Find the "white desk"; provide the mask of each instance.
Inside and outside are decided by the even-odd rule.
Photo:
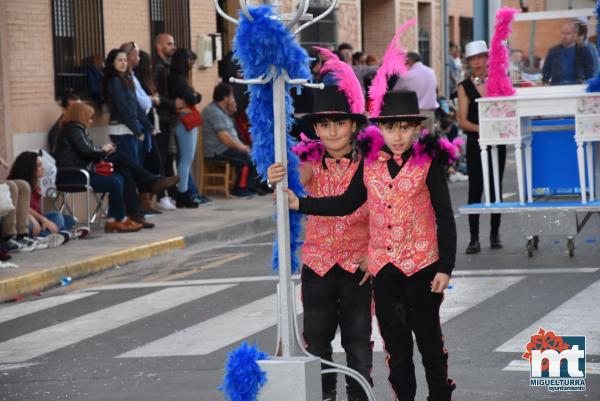
[[[519,200],[521,205],[533,202],[532,187],[531,120],[538,117],[561,116],[575,116],[575,139],[577,146],[577,156],[582,205],[587,203],[586,184],[586,166],[589,185],[590,201],[595,201],[593,171],[592,142],[600,141],[600,93],[585,93],[586,85],[568,85],[566,86],[550,86],[530,88],[518,88],[516,95],[508,97],[489,97],[477,99],[479,106],[479,115],[481,159],[484,178],[485,206],[490,206],[490,182],[488,160],[486,149],[491,145],[492,167],[496,203],[500,203],[500,193],[497,145],[514,145],[516,158]],[[523,145],[525,149],[525,176],[523,166]],[[527,182],[527,191],[524,187]]]

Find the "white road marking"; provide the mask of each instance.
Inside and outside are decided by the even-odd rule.
[[[277,301],[275,293],[235,309],[152,342],[118,356],[122,358],[206,355],[275,325],[277,314]],[[296,286],[296,294],[297,314],[302,313],[302,305],[300,301],[300,286]]]
[[[145,288],[166,287],[222,284],[234,284],[248,282],[273,281],[278,281],[279,277],[274,274],[269,276],[239,277],[212,279],[185,280],[177,281],[166,281],[146,283],[128,283],[110,284],[87,289],[84,291],[96,291]],[[600,270],[598,267],[582,267],[578,268],[570,267],[564,268],[540,268],[518,269],[486,269],[464,270],[454,270],[452,274],[454,278],[458,278],[462,276],[496,276],[519,275],[544,274],[564,274],[587,273],[594,273]],[[292,280],[300,280],[300,274],[292,275]]]
[[[30,314],[51,308],[60,305],[78,300],[97,294],[97,292],[84,292],[43,298],[35,301],[23,302],[3,307],[0,307],[0,323],[21,317]]]
[[[524,352],[526,344],[530,341],[532,335],[536,334],[540,328],[553,331],[560,336],[569,336],[586,335],[586,355],[600,355],[600,312],[598,308],[600,304],[600,281],[599,279],[585,289],[574,296],[496,349],[497,352]]]
[[[516,192],[506,192],[508,193],[503,193],[502,195],[502,199],[505,199],[513,197],[515,194],[516,196]]]
[[[20,369],[22,368],[34,366],[40,364],[38,363],[16,363],[12,364],[0,364],[0,372],[4,371],[8,371]]]
[[[503,370],[508,371],[523,371],[530,372],[530,362],[524,359],[519,360],[514,360],[509,363]],[[586,375],[593,374],[600,374],[600,363],[586,362]]]
[[[446,290],[440,313],[442,323],[446,322],[459,315],[478,304],[495,295],[525,278],[525,276],[505,276],[501,277],[483,277],[453,278],[451,281],[452,288]],[[376,317],[374,315],[372,324],[373,330],[372,338],[374,342],[374,351],[379,352],[383,352],[383,341],[380,335]],[[339,330],[333,342],[334,352],[343,352]]]
[[[136,298],[89,314],[17,337],[11,339],[0,344],[0,363],[9,363],[24,362],[56,350],[79,342],[136,321],[229,288],[230,284],[221,286],[185,287],[169,288]]]
[[[271,275],[269,276],[239,277],[229,278],[207,279],[172,281],[168,281],[145,283],[127,283],[111,284],[97,287],[89,288],[88,291],[114,290],[163,287],[191,286],[198,285],[229,284],[235,284],[247,282],[274,281],[278,281],[279,277],[275,275]],[[292,280],[299,280],[301,276],[297,275],[292,275]]]

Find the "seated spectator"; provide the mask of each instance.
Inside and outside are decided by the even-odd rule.
[[[235,108],[235,99],[232,88],[229,84],[219,83],[213,91],[213,101],[202,111],[203,123],[203,134],[204,154],[207,159],[223,160],[232,163],[236,170],[236,179],[235,186],[231,194],[235,197],[252,197],[254,193],[248,185],[243,185],[244,181],[252,186],[256,179],[255,169],[251,167],[250,146],[243,144],[239,138],[232,119],[229,114],[231,110]]]
[[[9,252],[31,252],[40,246],[37,242],[28,236],[28,214],[30,199],[30,188],[26,181],[20,180],[0,180],[0,182],[8,185],[10,190],[11,200],[15,208],[1,218],[1,239]],[[5,161],[0,158],[0,167],[8,171],[9,167]]]
[[[61,115],[50,129],[47,136],[48,140],[48,148],[52,156],[54,154],[55,140],[57,135],[60,130],[60,122],[63,116],[67,109],[71,104],[81,102],[79,95],[75,93],[72,89],[68,89],[61,99],[59,104],[61,108]]]
[[[55,247],[67,241],[72,237],[70,231],[75,225],[75,220],[73,216],[59,213],[54,211],[43,213],[42,208],[42,195],[39,181],[44,175],[44,170],[42,158],[35,152],[27,151],[20,154],[15,160],[13,164],[8,178],[24,180],[28,183],[31,189],[30,206],[29,217],[30,235],[39,241],[47,243],[50,248]]]
[[[94,109],[82,103],[78,103],[71,106],[64,115],[61,124],[61,130],[56,141],[56,160],[58,168],[77,168],[86,169],[90,174],[90,183],[95,192],[107,192],[109,196],[109,202],[108,217],[105,224],[105,232],[132,232],[139,231],[143,226],[128,218],[125,214],[123,191],[124,191],[124,181],[122,175],[116,174],[108,176],[95,173],[93,165],[103,160],[116,151],[116,146],[111,143],[106,144],[101,147],[95,147],[89,137],[87,130],[92,121]]]

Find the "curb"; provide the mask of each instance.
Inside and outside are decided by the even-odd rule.
[[[180,236],[126,249],[108,254],[94,257],[82,261],[69,263],[52,267],[38,271],[0,281],[0,303],[18,298],[18,297],[44,290],[57,285],[61,279],[68,276],[74,279],[83,277],[110,269],[116,266],[149,258],[200,243],[213,243],[232,240],[245,237],[264,232],[273,227],[273,220],[271,216],[248,221],[214,230],[185,236]]]

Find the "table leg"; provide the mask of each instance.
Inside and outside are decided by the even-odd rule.
[[[587,174],[589,189],[589,198],[590,202],[595,201],[595,189],[594,176],[593,153],[593,142],[587,142],[586,145],[586,150]]]
[[[489,167],[487,151],[487,145],[480,145],[481,151],[481,159],[483,175],[483,180],[485,200],[485,205],[488,206],[491,204],[490,199],[491,198],[490,193],[490,186]]]
[[[533,201],[533,196],[532,173],[532,154],[531,143],[527,142],[525,145],[525,168],[526,172],[527,190],[527,202],[532,203]]]
[[[519,201],[521,205],[525,204],[525,191],[524,187],[523,166],[523,161],[522,144],[515,144],[515,153],[518,183]]]
[[[491,146],[492,170],[494,185],[495,199],[495,203],[501,203],[502,201],[500,187],[499,161],[498,160],[498,149],[496,144]]]
[[[581,195],[581,200],[582,204],[587,204],[585,173],[585,163],[584,150],[583,146],[584,146],[583,142],[577,142],[577,152],[578,170],[580,183]]]

